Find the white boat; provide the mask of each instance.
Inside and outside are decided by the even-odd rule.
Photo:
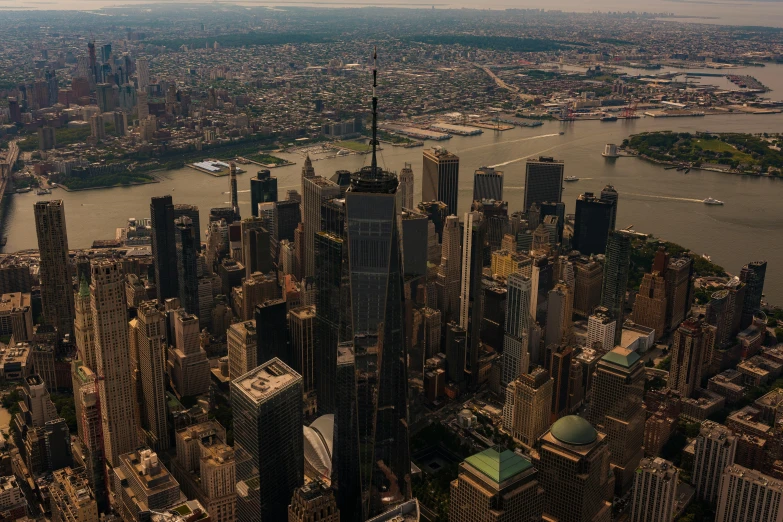
[[[566,182],[574,182],[579,181],[580,178],[573,176],[568,176],[564,178],[565,183]]]
[[[704,198],[703,203],[709,205],[724,205],[724,202],[710,197],[709,197],[705,199]]]

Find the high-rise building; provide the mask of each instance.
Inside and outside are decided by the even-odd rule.
[[[683,398],[690,398],[696,388],[700,386],[703,369],[711,365],[715,342],[716,328],[708,324],[702,319],[693,317],[684,321],[674,333],[671,351],[672,362],[668,381],[668,387],[679,391]]]
[[[292,357],[292,368],[302,376],[302,383],[306,406],[311,413],[315,413],[316,370],[315,361],[315,331],[314,327],[315,311],[315,306],[303,306],[291,310],[288,315]],[[336,349],[336,346],[331,348]]]
[[[627,285],[630,268],[631,244],[630,236],[621,232],[612,231],[609,235],[606,251],[601,301],[601,305],[607,309],[616,322],[614,345],[619,345],[621,338]]]
[[[171,195],[152,197],[150,207],[151,219],[152,251],[158,302],[162,303],[169,298],[178,296],[178,290],[179,280],[177,272],[177,257],[173,202]]]
[[[322,482],[314,481],[296,489],[288,507],[288,522],[341,522],[340,512],[337,506],[333,490],[325,486]]]
[[[502,171],[497,171],[491,167],[481,167],[475,171],[474,175],[473,194],[473,201],[490,200],[503,201],[503,195],[504,175]]]
[[[665,272],[652,271],[654,272],[644,274],[641,282],[639,291],[635,298],[632,316],[632,320],[636,323],[652,329],[655,331],[654,335],[655,339],[661,339],[666,331],[666,313],[667,303]]]
[[[43,127],[39,127],[38,131],[39,143],[39,149],[43,151],[54,149],[56,146],[56,138],[55,129],[50,126],[45,126]]]
[[[709,502],[715,502],[719,495],[721,478],[726,468],[733,465],[737,447],[737,438],[729,429],[722,425],[709,420],[702,423],[699,436],[696,438],[694,463],[692,475],[692,482],[696,487],[696,494],[698,498]]]
[[[160,460],[157,454],[148,448],[128,452],[118,457],[118,466],[113,469],[114,490],[117,499],[118,509],[124,521],[133,522],[141,522],[148,519],[150,511],[162,511],[177,504],[182,494],[177,481]]]
[[[430,150],[425,150],[423,154],[422,185],[422,201],[440,201],[446,204],[447,210],[447,215],[457,215],[459,168],[459,157],[443,148],[438,147]]]
[[[445,222],[448,215],[448,208],[446,204],[440,201],[422,201],[418,203],[418,208],[421,213],[427,214],[430,221],[434,223],[439,244],[443,241],[442,236]]]
[[[209,390],[210,378],[210,368],[206,353],[201,345],[199,322],[198,317],[180,309],[169,311],[169,322],[173,324],[174,344],[169,346],[167,366],[171,384],[176,393],[181,397],[196,396],[205,393]]]
[[[539,482],[539,473],[529,460],[507,449],[490,448],[464,460],[460,465],[457,479],[450,483],[449,522],[474,522],[482,520],[492,520],[498,522],[527,521],[540,520],[544,509],[544,492]]]
[[[426,214],[422,214],[414,209],[405,209],[401,212],[402,224],[402,244],[404,276],[408,282],[425,277],[428,272],[428,236],[430,223]]]
[[[149,63],[147,57],[139,57],[136,61],[137,83],[138,89],[145,92],[150,83],[149,68]]]
[[[734,464],[728,467],[723,471],[718,496],[717,505],[716,522],[783,522],[783,481],[763,474],[758,471]]]
[[[259,217],[259,204],[269,202],[277,202],[278,198],[278,191],[277,178],[271,175],[269,170],[263,169],[257,172],[256,178],[251,178],[250,182],[251,202],[251,215],[254,217]]]
[[[615,483],[619,492],[624,493],[633,484],[633,475],[643,455],[644,432],[646,416],[643,401],[645,379],[644,366],[639,355],[625,348],[618,346],[603,356],[596,366],[592,381],[593,396],[587,418],[599,429],[606,433],[610,454],[610,461],[615,473]]]
[[[303,442],[302,377],[276,357],[231,381],[231,398],[234,421],[235,450],[237,459],[236,481],[237,497],[237,520],[285,520],[289,502],[295,490],[303,484],[304,456]]]
[[[288,311],[285,299],[271,299],[256,307],[254,316],[257,330],[264,333],[258,337],[257,354],[257,364],[262,364],[276,357],[287,363],[291,361],[287,324],[287,315]]]
[[[102,421],[102,431],[106,462],[112,466],[120,466],[120,455],[131,451],[138,446],[136,421],[134,414],[136,399],[131,380],[130,346],[124,288],[124,278],[121,265],[118,261],[102,260],[91,264],[91,305],[95,334],[96,372],[100,379],[98,383]]]
[[[478,382],[478,361],[481,315],[481,290],[485,242],[486,238],[486,222],[481,212],[470,212],[465,214],[462,260],[462,270],[460,288],[460,308],[459,323],[461,327],[467,331],[468,341],[465,371],[469,375],[470,383],[474,387]]]
[[[114,109],[114,99],[113,86],[108,83],[100,83],[96,85],[96,97],[97,103],[100,113],[112,112]]]
[[[199,246],[196,241],[194,225],[189,217],[183,216],[175,221],[176,258],[178,282],[178,296],[183,307],[190,314],[200,314],[198,284],[198,254]]]
[[[688,315],[691,307],[692,295],[693,258],[687,257],[673,258],[669,259],[668,266],[665,272],[666,290],[667,303],[666,310],[666,330],[674,330]]]
[[[67,467],[53,472],[53,480],[48,489],[53,522],[99,522],[98,506],[94,494],[90,488],[87,476],[84,470],[74,469]]]
[[[591,348],[595,347],[596,343],[600,343],[600,348],[604,351],[610,351],[615,345],[615,331],[617,324],[614,318],[612,318],[608,310],[604,307],[597,307],[594,312],[589,316],[588,321],[587,346]]]
[[[96,374],[79,361],[74,361],[73,368],[74,404],[78,428],[78,443],[73,444],[75,456],[80,465],[84,467],[91,487],[98,503],[98,507],[101,512],[105,512],[109,508],[108,490],[107,490],[101,413]]]
[[[127,135],[128,130],[127,113],[120,111],[114,111],[113,114],[113,118],[114,132],[117,137],[122,137]]]
[[[511,432],[513,437],[521,442],[527,447],[532,447],[538,439],[549,427],[553,387],[553,381],[550,377],[549,372],[542,367],[536,366],[528,373],[523,374],[510,383],[506,389],[506,401],[504,409],[504,427]]]
[[[227,332],[227,344],[229,364],[229,375],[231,379],[237,378],[258,366],[257,346],[259,341],[254,319],[230,325]]]
[[[674,516],[679,470],[670,462],[661,458],[648,459],[646,458],[641,460],[638,468],[635,473],[633,491],[631,495],[631,522],[671,522]]]
[[[575,220],[572,242],[573,249],[580,251],[584,255],[602,254],[605,252],[609,231],[613,229],[613,222],[615,215],[615,207],[613,203],[595,197],[593,193],[587,192],[578,197],[576,201]]]
[[[202,238],[201,237],[200,214],[198,206],[190,204],[173,204],[173,216],[175,221],[186,215],[192,222],[195,239],[196,248],[200,251]]]
[[[336,492],[337,505],[341,513],[342,520],[355,522],[361,518],[361,493],[360,458],[357,450],[359,443],[357,389],[356,363],[352,341],[347,341],[337,346],[336,367],[334,378],[334,427],[332,449],[332,472],[331,483]]]
[[[304,224],[304,262],[303,277],[310,277],[314,275],[315,269],[315,253],[314,248],[315,234],[322,230],[321,221],[321,207],[324,202],[331,199],[340,197],[340,187],[334,182],[327,178],[313,175],[303,178],[302,216]]]
[[[573,317],[573,295],[572,291],[565,283],[561,281],[549,292],[548,299],[548,305],[546,326],[545,333],[545,341],[546,345],[558,344],[566,344],[570,342],[572,334]]]
[[[541,156],[537,160],[529,158],[526,162],[525,183],[525,193],[523,210],[527,211],[534,202],[538,206],[543,202],[549,202],[558,203],[562,201],[562,195],[564,176],[564,162],[550,157]]]
[[[611,203],[613,205],[613,209],[611,221],[611,230],[616,230],[616,219],[619,199],[618,194],[615,188],[611,185],[606,185],[602,190],[599,198],[603,201]]]
[[[544,489],[544,516],[550,519],[566,522],[609,522],[611,518],[611,503],[613,483],[609,469],[609,452],[605,434],[599,432],[583,418],[571,415],[559,419],[538,440],[532,454],[534,466],[540,471],[541,484]]]
[[[740,273],[740,281],[746,284],[746,290],[744,300],[742,307],[742,318],[740,326],[742,330],[752,323],[754,314],[761,308],[761,303],[767,265],[767,261],[753,261],[744,266]]]
[[[577,257],[572,262],[574,273],[574,299],[573,310],[574,314],[587,318],[600,303],[603,278],[603,268],[601,264],[593,258]]]
[[[77,350],[77,358],[93,371],[97,369],[94,339],[94,330],[91,303],[90,289],[86,280],[83,276],[80,282],[79,289],[74,298],[75,303],[74,337]]]
[[[105,127],[105,120],[103,114],[93,114],[90,118],[91,137],[99,141],[105,140],[106,136]]]
[[[442,254],[437,276],[438,280],[437,284],[439,293],[438,302],[444,324],[458,319],[460,307],[461,260],[460,231],[459,218],[455,216],[448,216],[443,226]]]
[[[254,273],[266,274],[274,270],[271,255],[271,239],[269,231],[264,227],[265,222],[262,218],[254,217],[245,219],[241,223],[242,261],[245,267],[245,277],[249,277]]]
[[[512,273],[517,272],[529,278],[532,274],[532,266],[533,262],[532,258],[522,253],[512,252],[503,249],[492,252],[490,268],[493,276],[502,278],[506,278]]]
[[[46,323],[57,328],[59,337],[72,333],[75,314],[74,305],[74,296],[70,271],[69,251],[63,200],[53,200],[51,201],[40,201],[34,204],[35,223],[40,257],[39,274],[41,289],[42,312]]]
[[[569,406],[569,391],[571,364],[573,357],[573,348],[569,346],[553,345],[547,346],[547,353],[546,362],[551,376],[553,380],[553,391],[551,409],[551,419],[553,422],[568,414]]]
[[[399,191],[401,195],[402,208],[414,210],[414,174],[410,163],[405,163],[403,168],[400,172],[399,177]]]
[[[531,321],[530,310],[530,302],[532,291],[532,283],[529,277],[516,273],[511,273],[507,280],[506,314],[503,359],[503,370],[501,380],[501,385],[506,385],[522,374],[526,374],[530,363],[528,351],[529,333]]]
[[[155,301],[145,301],[137,308],[137,317],[130,321],[132,348],[131,353],[136,353],[141,385],[142,410],[141,426],[144,431],[147,445],[157,451],[166,451],[169,445],[165,380],[166,340],[166,326],[165,317]]]
[[[238,193],[237,170],[236,164],[234,162],[230,162],[229,167],[229,183],[230,205],[234,212],[234,221],[238,221],[241,220],[238,199]]]

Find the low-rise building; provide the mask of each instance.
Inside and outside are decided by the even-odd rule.
[[[694,397],[682,399],[681,403],[682,407],[681,415],[688,420],[695,422],[700,422],[706,420],[708,416],[720,410],[724,407],[726,400],[723,396],[702,388],[696,388],[694,391]]]
[[[728,369],[721,373],[710,378],[708,382],[708,390],[719,394],[726,398],[728,404],[738,403],[744,396],[746,391],[746,387],[742,385],[743,378],[743,374],[736,370]]]

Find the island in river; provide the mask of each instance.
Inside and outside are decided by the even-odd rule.
[[[783,139],[782,135],[731,133],[718,133],[702,132],[698,133],[658,131],[632,135],[623,142],[623,148],[628,152],[643,158],[661,163],[713,170],[732,173],[775,176],[779,177],[783,175],[783,154],[781,150]]]

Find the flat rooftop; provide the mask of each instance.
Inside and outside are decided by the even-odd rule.
[[[301,380],[301,376],[283,362],[278,357],[273,359],[243,375],[232,382],[233,387],[245,395],[257,404],[263,402],[268,398]]]

